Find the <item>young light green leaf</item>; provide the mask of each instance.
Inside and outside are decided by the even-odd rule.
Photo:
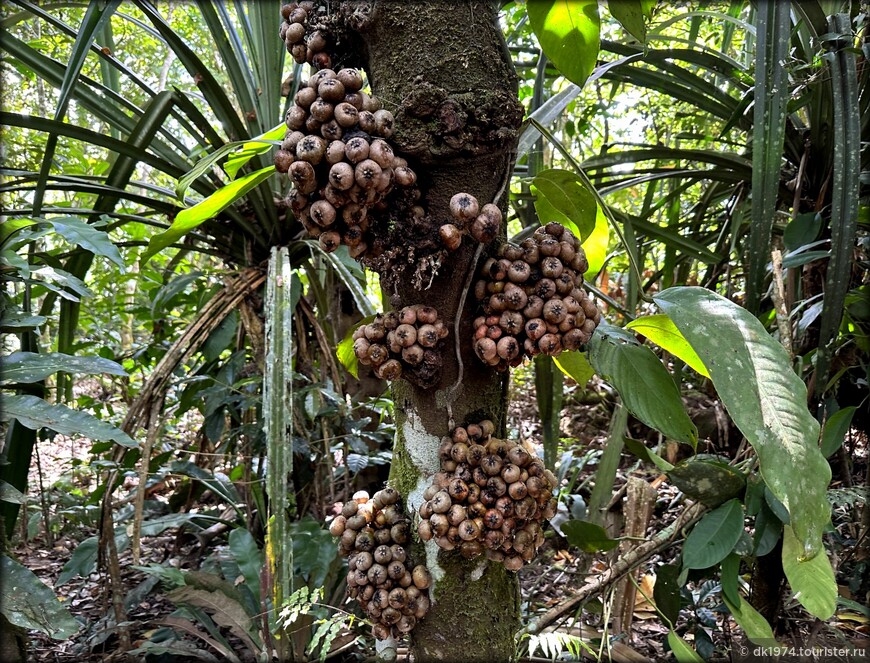
[[[273,147],[273,143],[263,141],[279,141],[283,139],[287,129],[286,124],[282,123],[270,130],[244,143],[243,145],[232,152],[224,164],[223,169],[231,179],[234,179],[239,170],[251,159],[255,156],[269,151]]]
[[[579,231],[579,238],[582,242],[592,233],[596,224],[597,203],[593,195],[574,172],[560,169],[551,169],[540,172],[531,182],[537,191],[535,203],[536,211],[542,225],[554,220],[564,223],[565,218]]]
[[[722,590],[722,595],[736,605],[739,605],[740,600],[738,576],[741,558],[738,554],[731,552],[721,563],[720,582]]]
[[[722,598],[726,606],[748,639],[755,644],[761,646],[772,647],[776,645],[777,641],[767,620],[748,603],[738,596],[736,603],[727,595],[723,593]]]
[[[792,527],[787,525],[783,529],[782,563],[784,572],[791,588],[795,593],[795,597],[809,612],[823,621],[828,619],[834,614],[838,594],[837,585],[833,569],[827,555],[823,550],[808,560],[804,545],[796,536]]]
[[[128,375],[122,366],[113,361],[98,357],[88,357],[74,356],[61,353],[35,353],[18,351],[4,357],[0,357],[0,384],[23,383],[32,383],[37,382],[59,371],[71,373],[98,374],[102,373],[121,376]]]
[[[529,21],[545,55],[559,70],[569,80],[582,87],[595,66],[599,48],[600,19],[597,0],[537,0],[526,4]]]
[[[637,318],[627,324],[625,328],[638,332],[660,347],[683,361],[698,373],[709,378],[709,373],[701,360],[668,316],[663,314],[658,314]]]
[[[581,243],[587,258],[588,268],[584,275],[587,280],[593,280],[605,263],[607,256],[610,239],[610,225],[605,214],[600,205],[596,205],[595,225],[592,231]]]
[[[671,438],[694,446],[697,442],[697,429],[686,413],[677,387],[670,375],[649,347],[639,345],[632,335],[603,322],[596,330],[587,347],[587,356],[594,369],[619,392],[627,409],[640,420]]]
[[[836,412],[827,419],[822,434],[821,447],[821,451],[825,458],[828,458],[841,447],[845,440],[845,436],[851,425],[852,419],[857,408],[854,406],[849,406]]]
[[[151,238],[147,248],[140,258],[143,263],[160,251],[173,243],[208,219],[212,218],[267,179],[275,172],[275,166],[268,166],[232,182],[219,189],[207,198],[192,207],[179,212],[169,229]]]
[[[16,419],[25,427],[36,430],[43,427],[49,428],[63,435],[80,435],[94,440],[107,441],[114,441],[123,446],[134,448],[138,447],[137,442],[121,429],[86,412],[72,409],[62,404],[51,404],[42,399],[32,395],[6,395],[3,400],[3,408],[0,420]]]
[[[0,558],[0,571],[3,581],[0,591],[0,612],[11,624],[27,629],[38,630],[56,640],[64,640],[69,638],[80,630],[80,626],[50,588],[46,585],[30,570],[18,562],[3,554]]]
[[[757,318],[741,307],[715,293],[699,287],[674,287],[654,296],[655,302],[672,320],[702,360],[722,401],[735,423],[755,449],[764,481],[776,497],[784,503],[791,517],[791,521],[808,557],[822,551],[821,534],[830,519],[830,506],[824,494],[832,473],[818,446],[819,425],[806,407],[806,388],[803,382],[791,369],[791,361],[785,349],[769,335]]]
[[[97,255],[106,257],[120,267],[121,271],[125,271],[124,261],[117,248],[109,238],[107,233],[73,216],[53,218],[47,220],[62,237],[72,244],[79,246]]]
[[[353,348],[354,344],[353,333],[358,326],[354,326],[346,335],[342,341],[336,346],[336,356],[339,362],[355,379],[359,379],[359,363]]]
[[[565,351],[553,358],[555,364],[565,375],[571,378],[581,387],[585,386],[594,374],[594,370],[588,361],[584,352],[576,351]]]
[[[619,542],[609,537],[602,526],[586,521],[578,520],[570,520],[562,524],[561,529],[569,544],[579,548],[585,552],[590,553],[610,550],[617,546]]]
[[[690,645],[677,635],[675,631],[669,629],[667,640],[673,654],[678,663],[704,663],[704,661]]]
[[[607,5],[612,17],[618,21],[624,29],[642,44],[646,41],[647,24],[656,4],[656,0],[609,0]]]
[[[733,549],[743,532],[743,506],[738,499],[732,499],[704,516],[694,527],[684,543],[683,552],[683,569],[705,569],[722,561]]]

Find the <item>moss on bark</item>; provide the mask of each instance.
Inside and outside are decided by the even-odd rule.
[[[367,71],[374,92],[395,115],[397,151],[413,162],[423,194],[421,203],[432,218],[448,221],[448,200],[459,191],[471,193],[483,204],[494,199],[510,171],[522,110],[516,96],[516,77],[495,21],[495,8],[491,2],[442,0],[409,3],[384,1],[354,3],[345,9],[352,27],[358,31],[366,51]],[[401,380],[393,385],[397,429],[390,483],[407,498],[409,513],[419,506],[422,490],[438,467],[437,448],[440,438],[449,432],[451,412],[456,425],[489,417],[503,430],[506,406],[505,376],[482,366],[473,353],[471,324],[476,304],[471,293],[458,311],[477,246],[469,237],[458,251],[448,254],[429,287],[422,291],[409,282],[391,282],[389,291],[395,307],[421,303],[435,307],[450,328],[440,383],[425,391]],[[412,648],[416,661],[509,661],[515,656],[514,637],[519,628],[519,594],[516,576],[484,558],[464,560],[456,553],[439,552],[430,541],[425,552],[419,541],[411,555],[428,563],[433,573],[434,601],[431,611],[412,632]],[[459,315],[459,347],[462,369],[457,358],[453,324]]]

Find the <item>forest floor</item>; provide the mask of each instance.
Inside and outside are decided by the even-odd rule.
[[[125,660],[115,626],[106,575],[97,572],[75,577],[58,587],[57,580],[81,540],[97,533],[93,526],[63,527],[63,510],[74,514],[94,487],[91,474],[72,470],[71,459],[87,459],[89,445],[66,440],[62,445],[41,442],[39,463],[34,463],[33,487],[44,485],[43,493],[53,505],[57,536],[48,544],[39,514],[30,518],[29,536],[18,536],[12,553],[56,592],[83,628],[69,641],[53,641],[36,631],[30,633],[29,662],[64,663]],[[668,629],[652,601],[657,568],[677,560],[679,546],[671,546],[644,560],[634,575],[639,591],[625,581],[613,585],[547,628],[584,640],[583,658],[630,663],[674,659],[665,649]],[[841,595],[847,601],[827,623],[812,618],[792,598],[779,607],[776,626],[781,642],[812,654],[802,658],[786,656],[777,660],[850,661],[859,659],[839,655],[849,648],[870,651],[870,618],[853,606],[862,602],[855,590],[867,592],[867,580],[854,577],[870,567],[867,551],[858,546],[860,532],[867,532],[867,509],[860,504],[834,505],[836,534],[828,537]],[[569,547],[566,540],[553,531],[538,557],[520,571],[523,616],[526,623],[568,600],[578,587],[605,571],[626,547],[606,553],[587,554]],[[711,577],[688,582],[676,631],[712,661],[775,660],[748,649],[741,633],[722,606],[718,583]],[[579,495],[586,494],[607,438],[613,404],[601,385],[582,396],[568,392],[562,412],[561,433],[570,443],[580,470],[568,477]],[[134,568],[129,548],[120,553],[120,565],[131,643],[135,648],[153,636],[175,609],[154,577]],[[670,526],[680,511],[679,492],[656,471],[641,465],[632,455],[623,454],[606,523],[615,536],[633,515],[625,512],[624,487],[629,476],[639,477],[655,488],[655,501],[645,528],[648,537]],[[206,554],[195,537],[168,530],[145,541],[140,565],[159,564],[185,569],[196,568]],[[731,454],[740,442],[739,433],[728,428],[719,403],[700,393],[686,403],[707,444],[703,451]],[[518,385],[511,403],[510,421],[523,437],[539,439],[538,425],[517,422],[539,422],[531,385]],[[835,478],[833,485],[865,485],[868,463],[866,440],[853,448],[852,476]],[[524,661],[571,660],[546,648],[555,636],[540,636],[523,643]],[[363,660],[372,654],[371,638],[364,638],[333,656],[331,660]],[[601,629],[626,593],[622,621],[628,628],[621,635]],[[657,442],[650,430],[631,419],[629,431],[635,439]],[[666,446],[659,451],[674,462],[682,450]],[[148,661],[208,660],[165,655]],[[559,649],[570,650],[578,645],[566,640]],[[206,547],[221,545],[216,537]],[[218,654],[210,660],[225,660]]]

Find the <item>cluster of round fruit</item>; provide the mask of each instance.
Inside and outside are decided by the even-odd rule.
[[[283,20],[279,30],[279,35],[295,62],[302,64],[307,62],[317,69],[332,68],[331,49],[327,48],[331,36],[322,30],[311,29],[311,19],[316,10],[315,2],[311,0],[303,0],[299,2],[291,2],[282,6],[281,12]]]
[[[490,258],[481,268],[481,279],[475,283],[475,295],[485,313],[473,321],[475,353],[483,362],[500,370],[521,364],[524,356],[534,357],[539,354],[554,356],[565,350],[576,350],[589,341],[601,318],[599,310],[583,288],[583,274],[589,268],[585,253],[573,233],[558,223],[552,222],[536,230],[533,236],[523,241],[520,246],[506,244],[501,247],[498,259]]]
[[[458,427],[442,440],[439,451],[441,468],[423,494],[424,501],[419,508],[418,533],[423,541],[434,539],[438,546],[446,550],[458,549],[465,558],[471,559],[485,552],[489,559],[503,563],[508,570],[516,571],[533,558],[543,541],[541,522],[555,514],[556,501],[552,494],[557,482],[554,475],[520,443],[493,437],[495,427],[489,419],[463,427]]]
[[[396,186],[411,189],[418,178],[405,159],[396,156],[388,140],[393,134],[393,114],[382,108],[378,99],[362,91],[363,79],[358,69],[346,68],[337,72],[327,68],[317,72],[299,89],[285,119],[288,130],[275,157],[276,170],[288,174],[293,186],[285,200],[311,236],[317,237],[324,251],[333,251],[342,243],[347,244],[351,256],[358,259],[370,248],[365,236],[371,222],[368,214],[373,208],[385,209],[384,199]]]
[[[330,534],[339,538],[339,553],[348,558],[347,592],[350,597],[356,599],[365,612],[374,621],[373,634],[381,640],[410,632],[419,620],[425,616],[430,606],[428,591],[432,579],[425,565],[418,565],[411,569],[405,547],[409,540],[410,520],[403,514],[398,492],[391,487],[376,492],[370,499],[368,492],[360,491],[354,494],[353,499],[343,504],[340,514],[333,519],[329,527]]]
[[[353,350],[360,364],[372,366],[377,377],[387,380],[395,380],[402,377],[423,388],[428,388],[437,382],[443,362],[441,349],[442,341],[449,333],[447,326],[439,317],[437,310],[429,306],[415,304],[379,315],[370,323],[359,327],[353,334]]]
[[[443,244],[451,251],[458,249],[461,244],[463,236],[469,233],[478,242],[486,244],[494,240],[498,235],[502,220],[501,210],[494,204],[488,203],[481,208],[477,199],[470,194],[462,192],[454,195],[451,199],[449,206],[452,222],[441,225],[439,229],[439,236]]]

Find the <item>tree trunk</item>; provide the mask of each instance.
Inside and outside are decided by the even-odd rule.
[[[417,172],[423,193],[422,204],[436,224],[448,221],[448,200],[459,191],[472,194],[483,204],[498,198],[503,209],[522,110],[517,100],[515,73],[496,21],[496,7],[488,1],[457,2],[452,0],[406,3],[384,1],[354,4],[373,92],[396,117],[395,146]],[[472,351],[472,322],[476,306],[472,292],[463,299],[479,246],[468,237],[457,251],[447,254],[430,285],[406,277],[400,282],[381,276],[395,308],[423,302],[436,308],[450,329],[440,383],[426,391],[401,380],[393,384],[397,429],[390,483],[406,498],[408,511],[415,514],[433,474],[439,469],[438,445],[452,426],[488,418],[504,433],[507,390],[505,375],[483,367]],[[464,561],[456,552],[439,552],[432,540],[413,553],[428,565],[434,579],[432,611],[412,631],[412,648],[416,661],[510,661],[515,655],[514,637],[519,627],[519,597],[517,576],[485,558]]]

